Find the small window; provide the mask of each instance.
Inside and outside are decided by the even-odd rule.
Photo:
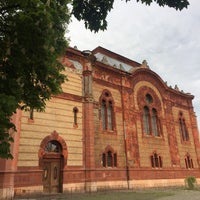
[[[78,112],[78,108],[76,107],[73,108],[74,118],[74,126],[77,126],[78,125],[77,118]]]
[[[191,155],[186,155],[185,160],[185,164],[187,169],[193,169],[194,168],[193,163],[193,161],[191,157],[189,156]]]
[[[107,154],[107,167],[112,167],[113,165],[113,156],[111,151],[108,151]]]
[[[106,153],[103,153],[102,156],[102,163],[103,167],[106,167]]]
[[[112,152],[112,151],[109,150],[109,151],[104,152],[102,155],[102,166],[105,167],[117,167],[117,154]]]
[[[160,156],[156,153],[154,153],[154,154],[150,156],[151,162],[152,169],[153,168],[162,168],[162,160],[161,156]]]
[[[30,116],[29,114],[29,119],[33,120],[34,116],[34,109],[32,108],[30,108],[30,114],[29,112]]]
[[[151,95],[150,94],[146,94],[146,102],[147,104],[151,104],[153,101],[153,99]]]

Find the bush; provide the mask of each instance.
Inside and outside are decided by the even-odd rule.
[[[192,176],[188,176],[190,177],[186,177],[185,180],[186,185],[188,189],[192,189],[191,190],[195,188],[196,178]]]

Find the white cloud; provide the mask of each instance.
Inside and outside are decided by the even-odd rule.
[[[166,7],[160,7],[155,4],[148,6],[132,1],[128,2],[115,0],[114,8],[108,16],[108,26],[107,31],[97,33],[95,34],[84,28],[84,23],[74,20],[69,26],[69,32],[67,36],[71,36],[71,46],[77,46],[80,50],[89,49],[91,50],[98,46],[102,46],[112,51],[127,57],[138,62],[142,62],[146,58],[151,69],[161,76],[163,80],[168,82],[168,84],[174,86],[176,83],[180,89],[193,94],[195,98],[193,101],[194,109],[197,114],[200,128],[200,92],[199,88],[200,82],[200,36],[200,2],[195,0],[190,0],[190,5],[188,8],[181,11]]]

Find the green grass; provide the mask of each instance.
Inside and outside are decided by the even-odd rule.
[[[146,191],[132,192],[128,191],[120,192],[113,191],[115,192],[96,193],[86,194],[78,194],[66,195],[65,199],[64,197],[56,199],[59,200],[81,200],[154,200],[158,199],[162,197],[171,196],[175,194],[171,192],[159,191]]]

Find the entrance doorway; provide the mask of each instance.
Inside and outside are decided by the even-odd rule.
[[[63,180],[62,175],[63,177],[62,170],[62,162],[63,164],[61,153],[62,151],[61,146],[57,141],[53,140],[51,141],[49,141],[45,148],[45,154],[43,158],[43,191],[46,193],[58,193],[62,192],[62,184]]]

